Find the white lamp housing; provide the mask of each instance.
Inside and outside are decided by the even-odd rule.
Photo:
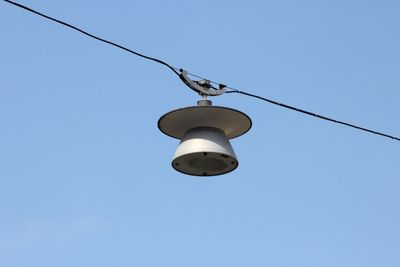
[[[167,135],[181,140],[181,141],[173,157],[172,164],[173,168],[178,171],[186,174],[200,176],[210,176],[224,174],[232,171],[238,167],[238,161],[229,140],[245,133],[251,128],[251,120],[247,115],[239,111],[230,108],[211,106],[211,101],[205,100],[200,100],[197,106],[189,107],[173,111],[166,114],[159,119],[158,124],[159,129]]]
[[[230,144],[223,131],[217,128],[207,127],[199,127],[188,130],[184,135],[181,142],[178,147],[173,158],[172,165],[174,169],[186,174],[208,176],[221,174],[229,172],[237,168],[238,162],[232,147]]]

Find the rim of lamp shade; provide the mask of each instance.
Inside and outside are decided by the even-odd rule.
[[[173,138],[181,139],[188,130],[200,127],[211,127],[221,129],[225,134],[228,139],[235,138],[244,134],[249,131],[252,125],[252,122],[249,116],[242,112],[236,109],[218,106],[192,106],[174,110],[163,115],[158,121],[158,128],[165,134]]]

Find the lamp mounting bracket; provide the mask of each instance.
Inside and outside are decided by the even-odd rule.
[[[188,73],[186,70],[180,69],[181,72],[179,76],[182,81],[190,88],[199,94],[204,97],[211,96],[217,96],[222,94],[225,93],[225,87],[227,86],[220,84],[218,89],[212,86],[211,81],[207,80],[202,80],[196,81],[192,80],[188,77]]]

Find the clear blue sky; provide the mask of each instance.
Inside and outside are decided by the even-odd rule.
[[[239,169],[227,175],[204,179],[176,173],[169,165],[178,142],[162,134],[157,127],[158,117],[171,110],[195,104],[199,97],[184,86],[169,69],[98,42],[1,1],[0,13],[0,267],[120,266],[223,267],[245,266],[348,267],[400,267],[400,143],[315,119],[240,95],[229,94],[213,99],[215,104],[240,109],[252,117],[253,127],[249,133],[232,141],[240,162]],[[133,1],[20,1],[25,4],[145,54],[161,58],[172,65],[253,93],[395,135],[400,135],[399,115],[400,111],[400,3],[396,1]]]

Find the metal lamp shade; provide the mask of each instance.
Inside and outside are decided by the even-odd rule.
[[[173,168],[178,171],[186,174],[198,176],[207,176],[220,175],[232,171],[238,167],[238,160],[228,140],[237,137],[247,132],[251,127],[251,119],[245,114],[237,110],[225,107],[211,106],[211,100],[208,105],[201,105],[183,108],[172,111],[164,115],[159,119],[158,124],[159,129],[168,136],[181,140],[173,158],[172,163]]]
[[[185,134],[177,149],[173,158],[172,165],[175,170],[187,174],[201,176],[209,176],[227,173],[237,168],[238,162],[232,147],[230,144],[223,131],[217,128],[209,127],[199,127],[188,130]]]

